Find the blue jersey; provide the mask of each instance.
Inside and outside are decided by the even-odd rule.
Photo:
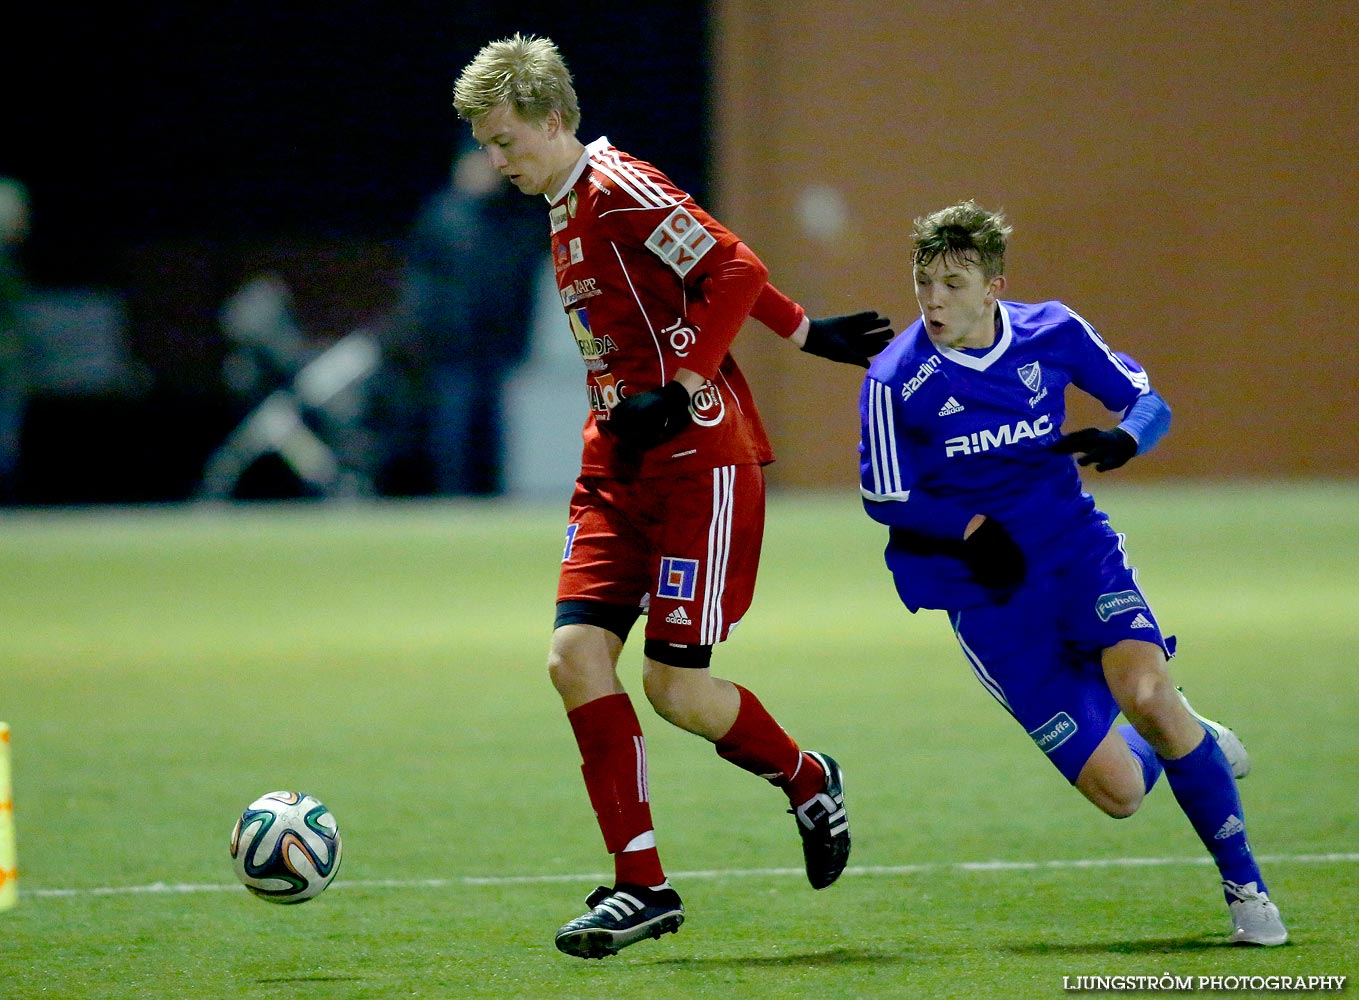
[[[892,529],[885,557],[908,608],[964,608],[989,600],[986,591],[972,581],[958,554],[965,529],[973,516],[981,513],[1000,522],[1024,551],[1032,570],[1059,559],[1062,546],[1104,518],[1083,488],[1073,457],[1052,451],[1065,419],[1065,389],[1071,384],[1100,401],[1108,410],[1122,414],[1150,390],[1148,377],[1132,358],[1112,352],[1090,324],[1059,301],[1036,304],[998,302],[998,336],[990,349],[963,351],[933,346],[919,319],[873,360],[861,393],[861,489],[867,514]]]

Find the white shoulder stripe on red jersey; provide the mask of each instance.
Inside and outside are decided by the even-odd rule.
[[[622,190],[629,194],[637,202],[645,207],[662,208],[676,204],[675,200],[667,195],[650,179],[634,168],[618,160],[616,156],[607,158],[599,153],[592,153],[590,161],[592,168],[609,178]]]
[[[616,148],[608,147],[597,151],[599,160],[617,173],[627,176],[642,189],[649,192],[663,203],[670,204],[674,201],[651,177],[637,167],[632,161],[624,160]]]

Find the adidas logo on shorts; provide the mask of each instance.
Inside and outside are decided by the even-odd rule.
[[[667,615],[665,620],[667,623],[679,625],[691,625],[692,623],[683,605],[679,605],[671,613]]]
[[[1131,623],[1130,628],[1154,628],[1152,622],[1143,614],[1139,613]]]

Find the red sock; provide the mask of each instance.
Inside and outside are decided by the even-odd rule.
[[[616,881],[651,886],[659,885],[665,878],[654,843],[654,834],[650,809],[645,743],[640,725],[628,695],[623,693],[593,700],[567,713],[582,756],[582,773],[608,852],[614,856]]]
[[[746,770],[759,775],[784,790],[794,804],[802,803],[824,789],[824,773],[813,759],[801,753],[799,747],[766,710],[755,695],[740,685],[736,685],[741,697],[737,717],[731,728],[715,745],[719,756]]]

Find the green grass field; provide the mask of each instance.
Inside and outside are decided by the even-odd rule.
[[[1201,710],[1234,726],[1253,753],[1256,771],[1241,785],[1253,842],[1294,939],[1283,949],[1233,949],[1214,871],[1163,782],[1136,817],[1116,823],[1083,802],[972,678],[940,612],[910,616],[897,604],[880,557],[882,538],[850,494],[773,500],[757,604],[718,656],[716,672],[750,685],[803,745],[830,751],[844,764],[855,845],[850,869],[835,887],[816,894],[805,885],[797,836],[780,795],[650,714],[640,696],[638,648],[626,651],[624,679],[638,699],[649,741],[653,806],[662,854],[689,913],[681,933],[596,963],[557,954],[551,937],[610,868],[583,789],[574,742],[543,670],[565,508],[467,503],[24,512],[0,516],[0,717],[12,725],[21,900],[0,918],[0,998],[112,998],[721,998],[1058,997],[1076,976],[1349,975],[1359,973],[1354,895],[1359,869],[1359,679],[1359,484],[1160,489],[1100,485],[1161,620],[1181,638],[1174,672]],[[233,820],[253,797],[279,787],[318,794],[337,816],[346,844],[341,874],[323,896],[298,908],[267,905],[235,884],[226,848]]]

